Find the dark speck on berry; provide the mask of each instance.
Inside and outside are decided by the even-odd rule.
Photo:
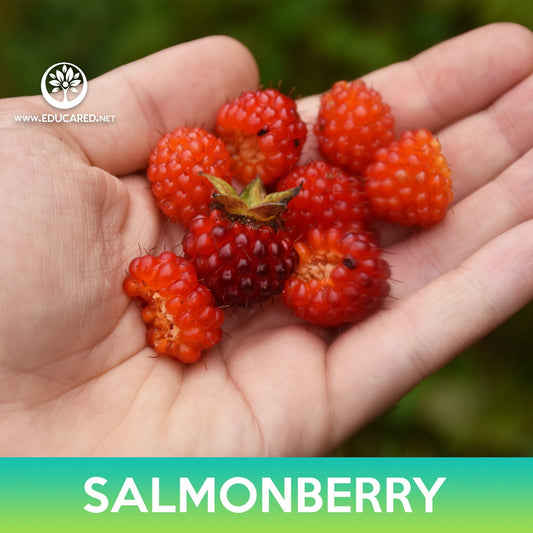
[[[357,267],[357,262],[353,257],[349,256],[348,256],[344,258],[342,262],[344,266],[346,266],[348,269],[353,270]]]

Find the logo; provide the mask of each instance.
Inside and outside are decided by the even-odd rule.
[[[53,65],[46,70],[41,79],[41,91],[44,98],[49,104],[58,109],[70,109],[80,104],[86,96],[88,85],[86,77],[82,70],[72,63],[62,62]]]

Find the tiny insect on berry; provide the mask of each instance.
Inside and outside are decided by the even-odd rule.
[[[246,185],[259,176],[265,185],[271,184],[287,173],[292,167],[298,163],[307,134],[307,125],[300,119],[295,101],[274,88],[255,91],[247,91],[237,98],[221,107],[217,114],[216,125],[216,132],[223,140],[232,158],[232,171],[234,178]]]
[[[283,291],[283,300],[298,316],[306,321],[319,326],[334,327],[358,322],[377,310],[381,307],[390,290],[388,279],[390,275],[389,265],[381,256],[381,251],[372,233],[367,231],[359,224],[346,227],[339,225],[327,229],[315,228],[308,232],[306,240],[295,242],[295,248],[299,257],[299,263],[294,273],[287,282]]]

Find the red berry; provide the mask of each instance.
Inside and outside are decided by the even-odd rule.
[[[131,297],[138,297],[143,302],[142,317],[147,326],[146,338],[148,343],[158,354],[173,356],[186,363],[196,362],[201,356],[202,350],[210,348],[219,342],[222,337],[221,327],[224,320],[224,315],[222,310],[214,306],[214,297],[206,286],[198,282],[194,267],[191,262],[170,252],[164,252],[158,256],[146,255],[135,259],[130,263],[128,275],[123,284],[124,291]]]
[[[314,132],[318,140],[320,152],[327,161],[355,173],[361,174],[366,165],[370,163],[376,150],[392,141],[394,137],[393,131],[394,121],[389,105],[384,103],[379,92],[369,87],[361,80],[336,82],[329,91],[325,92],[321,97],[318,118],[314,128]]]
[[[303,166],[297,166],[286,176],[277,183],[277,190],[285,190],[301,185],[302,187],[298,195],[289,202],[287,210],[283,216],[287,229],[294,240],[301,238],[313,227],[327,228],[336,223],[348,224],[354,222],[366,220],[370,214],[370,207],[360,180],[339,168],[322,161],[315,161]]]
[[[191,223],[183,241],[183,249],[186,257],[194,263],[199,277],[210,288],[219,304],[248,306],[280,293],[285,282],[294,270],[297,258],[292,241],[288,233],[281,228],[279,217],[289,200],[297,191],[288,191],[266,195],[260,180],[256,179],[248,185],[240,197],[229,185],[225,187],[227,194],[215,194],[212,210],[209,215],[198,215]]]
[[[221,140],[201,128],[193,128],[181,127],[170,133],[163,135],[150,155],[147,175],[152,184],[152,191],[162,212],[169,217],[171,221],[180,223],[187,226],[191,219],[199,213],[207,213],[212,194],[214,189],[210,182],[198,173],[203,172],[217,176],[229,182],[231,159]]]
[[[373,212],[378,216],[388,221],[408,226],[415,225],[426,227],[441,221],[445,216],[447,208],[453,198],[451,172],[442,153],[439,141],[426,128],[415,131],[405,131],[399,140],[376,152],[373,163],[369,165],[365,171],[366,186],[365,190],[371,202]]]
[[[339,226],[327,229],[315,228],[309,231],[306,241],[295,242],[295,248],[299,256],[299,265],[284,287],[283,300],[288,307],[292,308],[297,316],[311,323],[321,326],[338,326],[359,321],[380,308],[389,291],[388,279],[390,275],[389,265],[381,257],[381,251],[372,234],[354,226],[347,229]]]
[[[267,89],[254,92],[249,91],[220,108],[217,115],[216,132],[223,140],[232,158],[232,171],[235,178],[246,185],[258,176],[267,184],[271,184],[284,175],[298,162],[307,135],[307,127],[298,114],[295,102],[289,97],[274,89]]]
[[[248,306],[280,293],[286,280],[293,271],[296,264],[296,255],[292,247],[292,241],[288,235],[267,225],[255,227],[237,222],[231,223],[219,210],[214,210],[208,215],[199,215],[192,221],[183,243],[185,254],[195,265],[199,276],[213,292],[219,304]]]

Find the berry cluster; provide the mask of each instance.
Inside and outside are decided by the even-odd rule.
[[[426,227],[442,220],[452,199],[450,172],[437,139],[427,130],[405,131],[396,139],[392,112],[379,93],[360,80],[338,82],[321,96],[319,112],[313,127],[322,159],[300,163],[308,128],[298,114],[295,101],[274,89],[248,91],[219,109],[214,134],[199,128],[181,127],[164,135],[151,153],[147,172],[158,207],[170,220],[186,227],[182,258],[168,251],[156,257],[149,255],[133,259],[124,283],[125,292],[143,302],[142,317],[147,326],[147,342],[157,353],[174,356],[184,362],[198,361],[202,351],[216,345],[222,337],[223,307],[252,305],[281,293],[281,300],[300,318],[317,326],[334,327],[358,322],[380,308],[389,293],[390,268],[382,256],[378,232],[370,226],[375,218],[407,226]]]

